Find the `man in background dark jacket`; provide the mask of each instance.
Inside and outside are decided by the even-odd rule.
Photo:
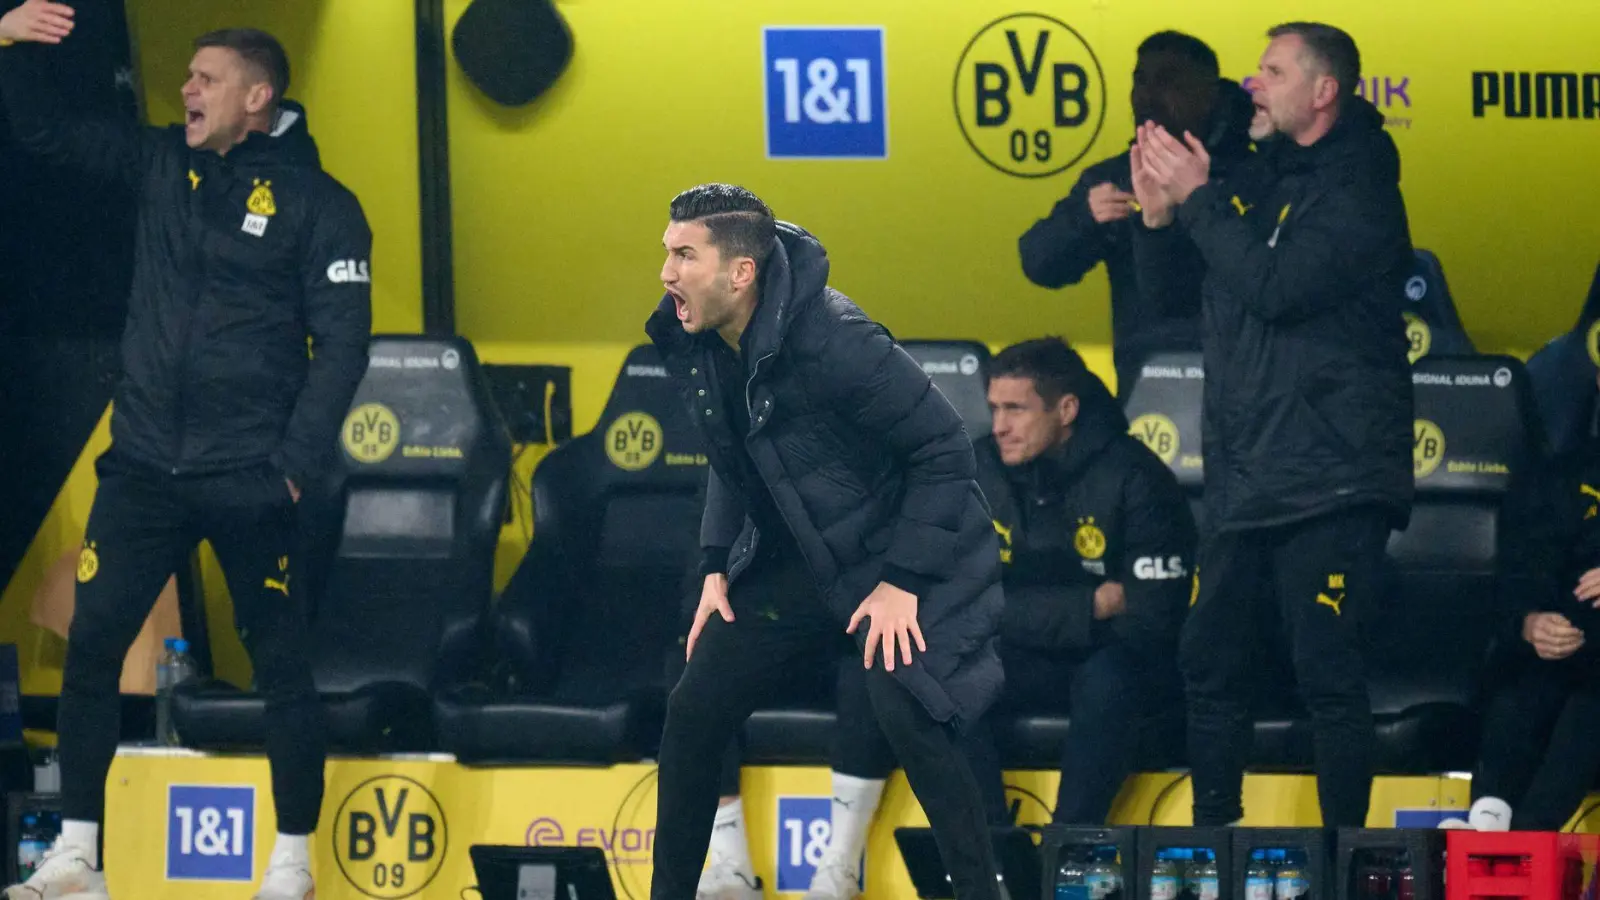
[[[1164,711],[1182,709],[1176,658],[1178,636],[1191,591],[1195,528],[1186,498],[1171,471],[1131,434],[1121,408],[1076,352],[1059,339],[1043,339],[1012,346],[998,355],[991,368],[989,400],[994,422],[992,436],[978,444],[979,481],[992,506],[995,527],[1000,536],[1006,600],[999,646],[1008,677],[1001,705],[1017,711],[1067,711],[1071,716],[1053,821],[1068,824],[1104,824],[1123,781],[1139,763],[1140,733]],[[976,730],[974,772],[987,792],[991,816],[1005,813],[1000,764],[986,729]]]
[[[1360,78],[1358,50],[1349,35],[1328,25],[1297,23],[1272,29],[1255,88],[1251,133],[1260,151],[1229,178],[1212,178],[1206,151],[1193,135],[1174,136],[1153,122],[1143,125],[1132,159],[1135,187],[1147,226],[1167,231],[1139,247],[1141,289],[1163,297],[1167,247],[1191,240],[1207,264],[1203,295],[1205,374],[1203,424],[1206,530],[1199,555],[1197,602],[1187,619],[1179,653],[1188,691],[1196,824],[1225,825],[1242,817],[1240,791],[1252,733],[1245,702],[1251,601],[1260,588],[1276,595],[1286,624],[1300,689],[1311,714],[1323,825],[1363,825],[1369,804],[1373,727],[1353,609],[1371,603],[1376,595],[1388,533],[1410,517],[1412,386],[1400,305],[1412,253],[1395,149],[1375,108],[1354,94]]]
[[[1169,295],[1155,302],[1142,296],[1137,286],[1132,245],[1146,234],[1133,198],[1127,151],[1086,168],[1068,196],[1055,204],[1049,216],[1036,222],[1018,240],[1024,275],[1041,287],[1056,288],[1078,284],[1096,265],[1105,262],[1111,293],[1112,340],[1119,394],[1126,394],[1143,356],[1154,351],[1199,350],[1200,286],[1205,267],[1192,246],[1170,256]],[[1252,109],[1248,95],[1234,82],[1221,78],[1216,53],[1200,39],[1171,30],[1149,36],[1139,47],[1131,100],[1136,123],[1155,120],[1174,133],[1186,131],[1202,136],[1219,173],[1248,156],[1247,130]]]
[[[1498,600],[1508,616],[1504,639],[1494,655],[1479,763],[1472,779],[1473,806],[1467,821],[1446,822],[1447,826],[1493,830],[1558,831],[1574,816],[1600,770],[1600,615],[1600,440],[1591,437],[1586,445],[1532,471],[1511,488],[1500,525],[1502,570],[1498,579]]]
[[[97,850],[106,781],[119,735],[118,681],[124,659],[164,585],[201,539],[209,540],[227,576],[234,614],[265,700],[265,727],[279,835],[257,896],[263,900],[300,900],[313,894],[309,845],[321,808],[325,752],[320,708],[307,655],[306,606],[290,560],[298,557],[295,506],[301,490],[331,469],[338,432],[366,366],[370,318],[370,232],[358,200],[322,168],[301,107],[283,98],[289,79],[288,59],[275,37],[249,28],[214,32],[198,38],[183,91],[186,122],[160,130],[82,118],[49,102],[49,47],[71,34],[74,12],[61,4],[30,0],[1,19],[0,52],[0,88],[18,140],[32,151],[133,189],[139,199],[135,268],[111,423],[112,447],[96,463],[99,481],[81,549],[59,714],[64,819],[61,841],[26,885],[8,889],[6,897],[105,897]]]
[[[857,636],[874,709],[934,830],[959,898],[997,898],[996,869],[976,785],[954,735],[960,725],[982,715],[1003,683],[993,639],[1002,604],[997,541],[975,476],[972,450],[957,412],[889,333],[828,285],[829,263],[821,243],[798,227],[778,222],[755,194],[731,185],[701,185],[674,198],[665,239],[664,297],[646,327],[705,435],[710,466],[701,539],[704,556],[702,599],[689,635],[685,672],[670,696],[661,747],[653,899],[693,898],[711,835],[723,752],[748,714],[793,678],[792,664],[846,632]]]

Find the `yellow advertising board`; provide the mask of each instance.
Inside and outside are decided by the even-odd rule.
[[[655,834],[656,768],[649,764],[597,767],[468,768],[443,757],[331,759],[313,863],[320,900],[391,900],[469,897],[475,880],[468,848],[474,844],[599,847],[606,851],[619,898],[647,898]],[[105,859],[112,895],[151,900],[248,900],[269,858],[275,833],[268,766],[260,757],[203,755],[186,751],[123,749],[109,777]],[[742,787],[752,854],[769,896],[799,896],[826,840],[831,776],[821,767],[754,767],[744,770]],[[902,775],[897,773],[886,790],[867,848],[867,897],[908,900],[915,896],[892,836],[895,827],[927,825]],[[1445,777],[1381,778],[1374,789],[1370,825],[1432,824],[1443,810],[1462,810],[1468,802],[1468,781]],[[1183,773],[1148,773],[1129,780],[1111,815],[1117,824],[1188,825],[1191,795]],[[1313,825],[1318,821],[1315,783],[1307,776],[1249,776],[1245,785],[1246,825]],[[1057,780],[1055,772],[1010,772],[1008,782],[1026,823],[1045,823]]]

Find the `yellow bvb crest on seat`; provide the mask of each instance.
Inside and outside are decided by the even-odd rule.
[[[267,217],[274,216],[276,212],[275,199],[270,187],[271,181],[253,180],[254,188],[247,200],[247,208],[250,213]]]

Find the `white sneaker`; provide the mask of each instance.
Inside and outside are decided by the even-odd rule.
[[[283,859],[275,859],[270,862],[259,890],[254,896],[253,900],[314,900],[315,895],[314,883],[310,872],[299,862]]]
[[[817,868],[808,890],[804,895],[803,900],[854,900],[862,896],[860,888],[860,873],[855,867],[839,863],[825,863]]]
[[[1498,797],[1486,796],[1474,801],[1467,819],[1472,827],[1481,832],[1504,832],[1510,830],[1512,821],[1512,810],[1504,800]]]
[[[103,873],[94,869],[89,863],[88,854],[79,847],[66,845],[59,840],[45,853],[41,865],[25,883],[7,888],[2,895],[6,900],[110,900]]]
[[[714,863],[703,872],[696,891],[695,900],[763,900],[763,883],[759,876],[742,872],[734,865],[729,863]]]
[[[1472,824],[1465,819],[1457,817],[1451,817],[1440,821],[1438,828],[1444,830],[1473,830]]]

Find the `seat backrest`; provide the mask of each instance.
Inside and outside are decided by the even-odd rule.
[[[1472,690],[1497,618],[1494,595],[1500,508],[1513,477],[1526,466],[1539,464],[1541,443],[1534,417],[1530,382],[1522,364],[1512,356],[1430,356],[1418,361],[1413,369],[1415,408],[1413,455],[1416,494],[1408,527],[1391,535],[1389,546],[1393,590],[1371,629],[1376,703],[1385,689],[1409,703],[1444,697],[1459,697]]]
[[[1600,267],[1597,268],[1586,300],[1573,330],[1553,339],[1529,358],[1527,366],[1539,412],[1552,453],[1566,453],[1576,450],[1592,436],[1596,427],[1596,417],[1600,412],[1600,393],[1596,384],[1596,375],[1600,368]]]
[[[991,356],[986,345],[976,341],[958,340],[908,340],[899,343],[920,365],[961,416],[970,438],[977,439],[990,433],[992,422],[987,400],[987,372]]]
[[[1436,255],[1426,249],[1415,249],[1413,270],[1405,285],[1404,313],[1410,346],[1409,357],[1412,363],[1430,354],[1465,355],[1475,353],[1475,348],[1461,321],[1456,305],[1451,294],[1441,265]]]
[[[629,353],[596,428],[549,453],[533,475],[534,542],[504,602],[533,610],[532,634],[513,652],[523,683],[553,685],[571,699],[586,693],[604,694],[659,679],[664,650],[675,640],[686,577],[698,556],[698,537],[708,462],[700,429],[689,417],[677,386],[652,345],[640,345]]]
[[[469,663],[478,649],[471,637],[492,599],[493,556],[506,504],[511,445],[504,425],[493,405],[475,350],[465,339],[379,334],[370,341],[368,370],[357,391],[340,435],[344,512],[337,552],[314,604],[313,657],[319,689],[345,692],[373,682],[405,682],[427,690]]]
[[[1143,442],[1174,472],[1179,482],[1191,496],[1199,495],[1203,482],[1201,430],[1204,379],[1203,356],[1196,351],[1152,354],[1142,365],[1136,379],[1124,396],[1124,406],[1132,434]]]

